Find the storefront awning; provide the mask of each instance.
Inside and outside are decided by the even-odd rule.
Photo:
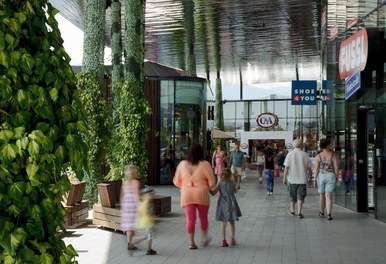
[[[224,132],[216,128],[214,128],[212,132],[212,139],[235,139],[235,137]]]

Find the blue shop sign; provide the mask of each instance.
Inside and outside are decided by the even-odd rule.
[[[360,89],[361,85],[360,69],[358,68],[352,75],[345,79],[345,100],[348,100],[356,91]]]
[[[314,81],[292,81],[292,95],[291,97],[292,101],[291,105],[316,105],[317,103],[317,82],[316,80]]]
[[[334,85],[332,80],[323,80],[322,83],[322,101],[322,105],[333,105],[334,103]]]

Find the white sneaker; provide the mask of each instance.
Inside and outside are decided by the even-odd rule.
[[[270,195],[270,192],[267,192],[267,195]]]
[[[272,195],[274,193],[271,192],[268,194]]]

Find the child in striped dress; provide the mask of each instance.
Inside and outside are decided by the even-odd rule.
[[[125,181],[124,179],[121,190],[121,224],[122,230],[126,232],[128,244],[127,247],[128,250],[133,250],[137,249],[133,242],[133,238],[135,234],[136,219],[137,211],[137,204],[139,199],[139,195],[140,183],[137,179],[138,175],[138,170],[137,166],[133,165],[126,165],[124,168]]]

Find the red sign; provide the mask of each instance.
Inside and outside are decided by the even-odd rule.
[[[363,28],[355,34],[341,43],[340,47],[339,56],[339,75],[342,80],[352,75],[356,68],[360,68],[360,72],[365,68],[367,60],[368,50],[368,41],[367,32],[365,28]]]
[[[351,20],[347,23],[347,29],[349,29],[358,23],[358,18],[355,18]]]
[[[331,27],[330,32],[329,40],[332,41],[338,36],[339,30],[339,26],[340,25],[336,24],[335,25]]]
[[[263,128],[271,128],[277,125],[278,119],[276,115],[272,113],[268,112],[264,112],[266,113],[262,113],[257,117],[256,121],[259,126]]]

